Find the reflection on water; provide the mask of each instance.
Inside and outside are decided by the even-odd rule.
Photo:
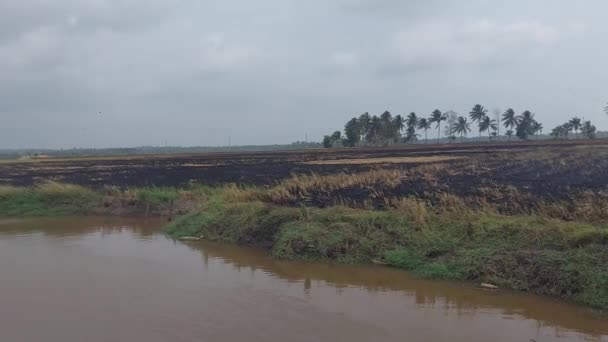
[[[424,341],[608,341],[608,319],[591,310],[539,297],[512,293],[483,291],[465,285],[417,280],[402,272],[386,268],[297,263],[274,260],[259,250],[200,242],[183,243],[171,240],[158,233],[163,221],[123,219],[82,218],[0,220],[0,331],[9,341],[105,341],[109,340],[158,341],[242,340],[277,341],[281,340]]]

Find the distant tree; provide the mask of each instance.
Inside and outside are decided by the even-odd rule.
[[[357,118],[353,118],[347,122],[344,129],[345,133],[345,138],[343,144],[348,147],[352,147],[359,143],[361,137],[360,132],[359,122]]]
[[[487,110],[481,105],[480,104],[476,104],[471,111],[470,113],[469,111],[469,116],[473,122],[480,123],[486,115],[487,114]],[[481,136],[481,127],[480,125],[479,136],[480,138]]]
[[[454,126],[453,131],[454,132],[460,134],[461,138],[461,142],[463,138],[463,136],[465,136],[471,131],[470,127],[470,123],[468,123],[467,119],[461,116],[462,117],[459,117]]]
[[[438,131],[437,143],[439,143],[441,128],[441,122],[447,120],[447,115],[442,113],[440,110],[436,109],[436,110],[432,112],[431,116],[428,121],[430,123],[436,123],[436,127]]]
[[[419,120],[416,114],[417,113],[411,112],[407,117],[406,121],[406,125],[410,127],[416,127],[418,126],[418,122]]]
[[[569,122],[572,126],[573,129],[575,133],[575,138],[578,137],[578,131],[581,126],[581,119],[577,117],[573,117]]]
[[[459,114],[454,111],[451,110],[446,112],[443,115],[448,119],[444,120],[446,121],[445,127],[446,136],[449,137],[453,135],[455,135],[453,131],[454,124],[458,121]]]
[[[504,125],[507,129],[511,130],[519,124],[519,120],[515,112],[511,107],[504,112],[502,116],[502,121]],[[510,140],[512,134],[508,135]]]
[[[518,124],[516,127],[516,136],[523,140],[527,140],[529,136],[534,134],[533,123],[535,122],[534,115],[530,111],[526,110],[518,118]]]
[[[415,141],[417,137],[416,133],[416,129],[417,129],[419,124],[419,120],[417,116],[413,111],[412,113],[411,113],[407,116],[406,123],[407,128],[406,131],[406,141],[411,142]]]
[[[539,135],[542,131],[543,129],[543,125],[540,123],[534,120],[532,124],[532,130],[533,130],[537,140],[538,140]]]
[[[371,118],[366,137],[366,141],[369,143],[374,144],[378,144],[381,139],[380,136],[382,128],[382,124],[380,118],[375,115]]]
[[[594,139],[595,137],[596,131],[596,127],[593,125],[592,125],[590,121],[586,121],[582,124],[581,129],[581,133],[586,137],[589,139]]]
[[[554,139],[560,138],[562,135],[562,125],[559,125],[552,129],[550,136],[554,137]]]
[[[401,136],[401,132],[404,130],[405,126],[405,119],[400,115],[396,115],[393,120],[393,139],[394,141],[398,141]]]
[[[607,104],[604,108],[604,111],[607,115],[608,113],[608,102]]]
[[[335,131],[331,136],[332,146],[335,146],[336,143],[341,143],[342,138],[342,134],[341,131]]]
[[[380,117],[381,129],[381,139],[383,144],[386,145],[388,144],[390,140],[392,140],[394,130],[393,127],[393,119],[392,115],[389,111],[385,111]]]
[[[360,136],[359,140],[362,141],[367,141],[366,137],[368,133],[371,122],[371,117],[368,112],[364,112],[366,113],[361,114],[358,119],[359,132]]]
[[[451,143],[455,142],[457,138],[456,136],[452,134],[452,135],[449,136],[449,142]]]
[[[566,139],[568,139],[569,133],[573,131],[573,125],[569,122],[567,122],[562,125],[564,135]]]
[[[572,129],[569,123],[565,123],[565,124],[560,125],[552,129],[552,131],[550,135],[557,139],[558,138],[562,138],[567,139],[570,131]]]
[[[496,122],[497,121],[487,116],[484,116],[479,122],[479,128],[480,132],[483,132],[488,131],[488,136],[491,141],[491,132],[497,128]]]
[[[431,128],[431,122],[425,118],[422,118],[418,120],[418,128],[424,130],[425,138],[425,143],[429,142],[428,141],[427,132],[427,130]]]
[[[322,142],[324,148],[331,148],[332,146],[332,140],[330,136],[329,135],[325,135]]]
[[[510,142],[512,135],[513,137],[514,131],[512,130],[508,130],[507,129],[506,134],[508,137],[508,138]]]

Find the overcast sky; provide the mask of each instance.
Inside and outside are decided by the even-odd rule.
[[[346,119],[364,112],[403,114],[413,111],[424,117],[436,108],[465,114],[478,102],[491,110],[512,107],[518,112],[529,108],[544,125],[546,131],[576,114],[592,120],[600,130],[608,130],[608,116],[601,111],[608,100],[608,1],[604,0],[467,0],[427,0],[423,1],[379,0],[0,0],[0,148],[43,147],[100,147],[165,145],[225,145],[231,135],[233,144],[287,143],[308,137],[315,140],[336,129],[342,129]]]

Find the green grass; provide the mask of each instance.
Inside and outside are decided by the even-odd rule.
[[[140,188],[135,190],[136,197],[140,202],[153,204],[158,205],[169,203],[178,199],[179,198],[179,194],[178,190],[174,188],[158,187],[148,187],[144,188]]]
[[[128,213],[161,215],[165,213],[171,213],[173,208],[185,203],[195,204],[200,202],[210,193],[214,191],[208,188],[198,186],[185,189],[150,187],[127,190],[122,190],[115,188],[107,188],[97,191],[76,185],[48,182],[29,187],[22,187],[0,186],[0,216],[45,216],[103,214],[112,215],[116,209],[115,205],[129,209]],[[195,207],[194,204],[187,207]]]
[[[81,214],[85,214],[98,204],[101,198],[100,194],[91,190],[75,185],[69,185],[49,182],[30,188],[0,187],[0,212],[2,216],[48,216]]]

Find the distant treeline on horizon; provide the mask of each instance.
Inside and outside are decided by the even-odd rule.
[[[304,142],[298,141],[290,144],[260,145],[224,146],[194,146],[190,147],[172,146],[148,146],[117,148],[82,148],[60,149],[38,149],[34,148],[18,149],[0,149],[0,159],[10,159],[45,156],[54,157],[88,156],[111,155],[136,155],[159,154],[184,153],[202,153],[225,152],[250,151],[268,151],[315,148],[323,148],[320,142]]]

